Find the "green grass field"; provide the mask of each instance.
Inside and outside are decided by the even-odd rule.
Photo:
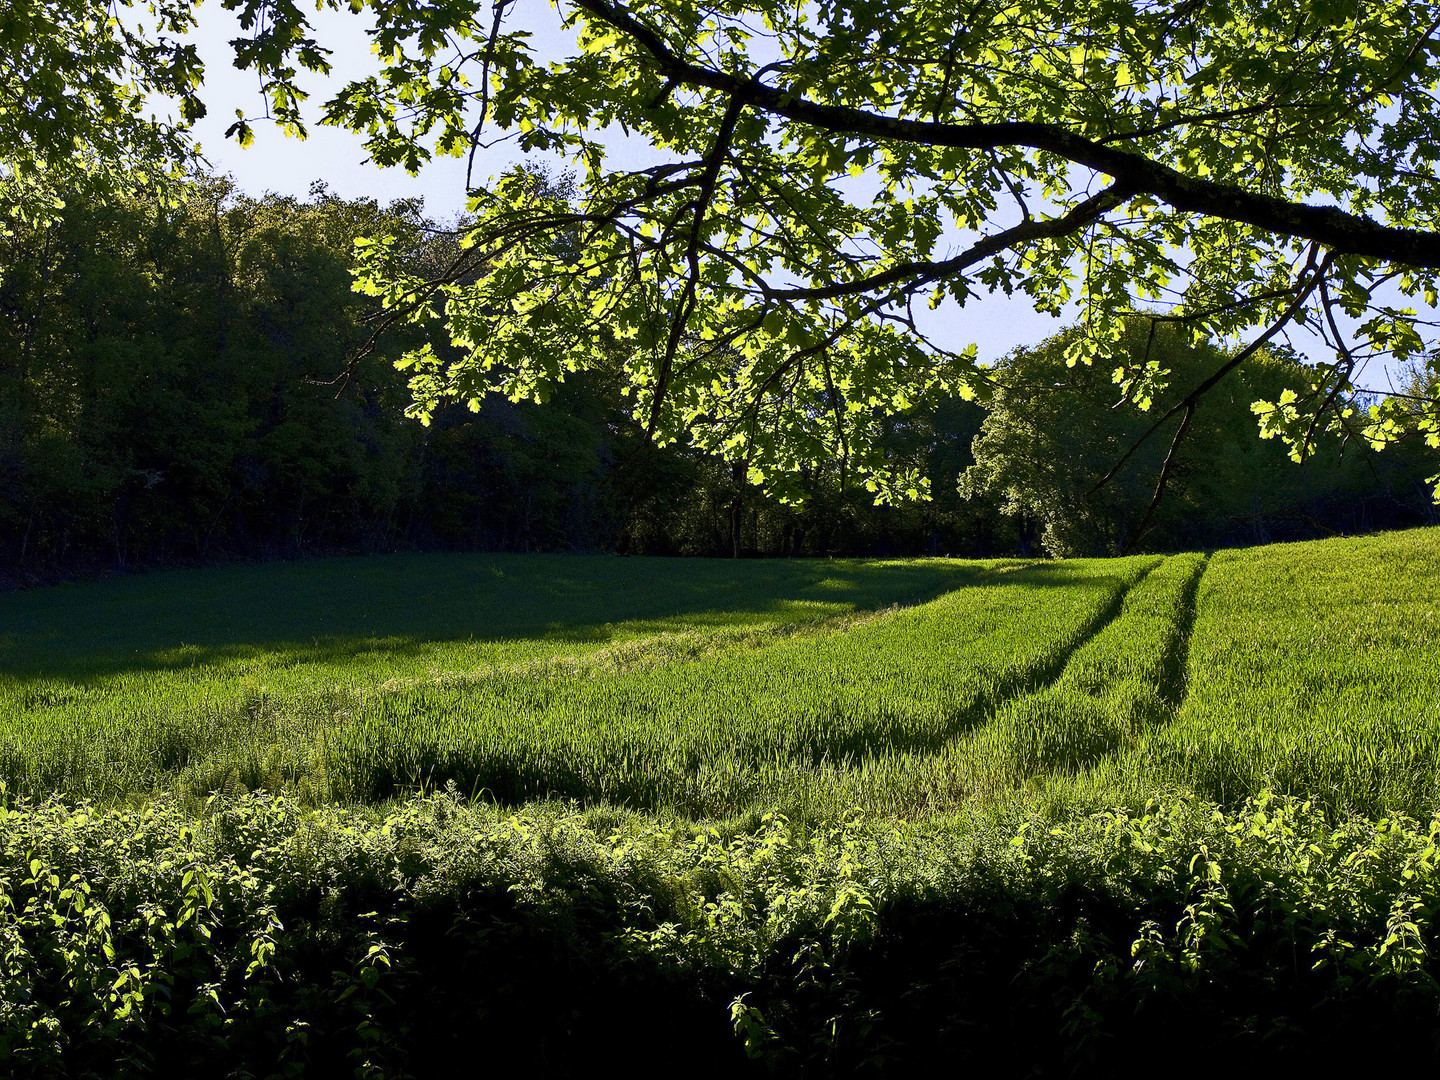
[[[1137,1075],[1184,1044],[1196,1063],[1321,1074],[1360,1046],[1377,1068],[1440,1065],[1440,618],[1440,529],[1253,549],[1107,560],[709,562],[574,556],[403,556],[167,573],[0,595],[0,1068],[14,1076],[443,1077],[486,1063],[535,1076],[578,1076],[607,1059],[640,1076],[906,1076],[964,1067],[997,1076]]]
[[[464,794],[511,805],[547,796],[714,819],[771,810],[822,818],[853,808],[908,817],[1039,798],[1057,810],[1143,804],[1152,794],[1188,790],[1229,805],[1264,788],[1315,796],[1340,809],[1430,811],[1438,797],[1440,668],[1440,532],[1420,532],[1194,555],[1048,563],[950,561],[741,563],[561,556],[414,556],[163,574],[0,596],[0,776],[12,793],[123,799],[174,790],[193,798],[260,788],[294,794],[313,804],[379,801],[452,783]]]

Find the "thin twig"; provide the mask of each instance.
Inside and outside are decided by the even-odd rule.
[[[1319,248],[1312,243],[1301,281],[1307,273],[1309,278],[1282,315],[1262,334],[1236,354],[1165,413],[1131,445],[1110,470],[1088,493],[1093,494],[1112,480],[1135,452],[1167,422],[1182,411],[1196,404],[1200,398],[1229,373],[1246,360],[1283,329],[1303,307],[1328,270],[1334,258],[1333,252],[1317,265],[1314,260]]]
[[[1179,447],[1191,423],[1195,410],[1195,403],[1191,402],[1187,405],[1183,419],[1173,439],[1160,473],[1150,502],[1144,515],[1129,541],[1122,545],[1121,553],[1133,547],[1146,533],[1163,496],[1176,459]]]

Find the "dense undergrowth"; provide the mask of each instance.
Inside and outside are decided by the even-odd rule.
[[[695,1075],[904,1075],[938,1063],[1002,1076],[1152,1073],[1158,1053],[1184,1045],[1169,1074],[1198,1073],[1238,1054],[1251,1066],[1321,1067],[1341,1049],[1367,1045],[1371,1065],[1434,1059],[1440,994],[1428,958],[1437,943],[1440,822],[1333,820],[1311,804],[1265,795],[1230,815],[1188,797],[1137,814],[1099,813],[1046,828],[1032,820],[917,826],[853,815],[819,827],[770,818],[727,829],[668,828],[643,817],[539,803],[512,814],[442,794],[406,801],[383,816],[335,809],[310,813],[279,797],[217,798],[200,819],[166,799],[133,812],[49,803],[13,805],[1,831],[0,1059],[13,1075],[442,1076],[460,1062],[536,1075],[587,1075],[608,1064],[641,1076],[678,1068]]]
[[[1343,1052],[1434,1065],[1440,1052],[1435,913],[1440,909],[1440,532],[1425,530],[1354,540],[1113,561],[695,566],[631,560],[505,559],[317,564],[225,581],[187,574],[0,598],[0,1051],[0,1066],[20,1075],[445,1076],[466,1061],[554,1076],[591,1072],[606,1057],[646,1074],[905,1075],[936,1062],[1014,1076],[1149,1072],[1170,1046],[1188,1048],[1171,1073],[1231,1060],[1328,1070]],[[452,571],[427,607],[395,607],[433,572]]]

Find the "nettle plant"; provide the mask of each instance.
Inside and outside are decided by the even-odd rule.
[[[1183,440],[1199,399],[1258,348],[1304,325],[1330,346],[1305,389],[1257,406],[1263,434],[1285,438],[1302,459],[1327,429],[1380,444],[1413,432],[1440,447],[1440,408],[1434,393],[1399,393],[1368,410],[1356,408],[1356,373],[1368,363],[1417,359],[1432,373],[1435,329],[1424,315],[1437,299],[1440,4],[1413,0],[1314,0],[1287,6],[1256,0],[860,0],[784,5],[768,0],[556,0],[456,0],[433,4],[347,0],[366,23],[379,68],[339,89],[324,105],[321,121],[362,133],[376,163],[417,169],[434,154],[475,157],[500,139],[572,171],[555,183],[530,164],[472,184],[461,253],[440,274],[408,274],[382,236],[360,251],[358,287],[382,299],[390,320],[444,320],[449,345],[410,354],[416,414],[494,392],[537,399],[572,372],[605,367],[623,377],[636,423],[659,441],[688,438],[780,486],[799,465],[829,463],[884,498],[924,493],[924,477],[894,466],[881,451],[886,419],[944,393],[985,394],[988,380],[973,348],[952,348],[929,334],[916,306],[965,302],[981,292],[1023,293],[1042,312],[1079,311],[1071,362],[1107,364],[1124,395],[1145,403],[1170,374],[1153,356],[1119,348],[1125,325],[1138,318],[1228,345],[1224,359],[1156,419],[1149,436]],[[242,18],[234,63],[260,74],[270,118],[303,133],[301,70],[329,71],[325,45],[290,0],[221,0]],[[143,72],[161,61],[199,76],[198,60],[175,51],[132,56]],[[649,163],[615,160],[604,140],[624,131]],[[241,113],[231,132],[246,142],[253,122]]]

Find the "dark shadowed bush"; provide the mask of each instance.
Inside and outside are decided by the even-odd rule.
[[[1239,1064],[1321,1068],[1360,1048],[1376,1063],[1435,1062],[1439,992],[1434,977],[1440,822],[1331,820],[1307,803],[1263,796],[1230,815],[1196,799],[1047,826],[1042,820],[911,827],[853,817],[806,829],[775,818],[698,831],[666,828],[635,817],[542,804],[511,815],[439,795],[397,804],[386,817],[333,810],[306,814],[279,797],[217,798],[198,820],[167,801],[133,812],[47,803],[14,805],[0,825],[0,1062],[15,1076],[452,1076],[457,1065],[546,1076],[589,1075],[611,1061],[640,1076],[678,1068],[695,1075],[913,1075],[918,1068],[984,1068],[992,1075],[1140,1074],[1163,1060],[1170,1075]]]

